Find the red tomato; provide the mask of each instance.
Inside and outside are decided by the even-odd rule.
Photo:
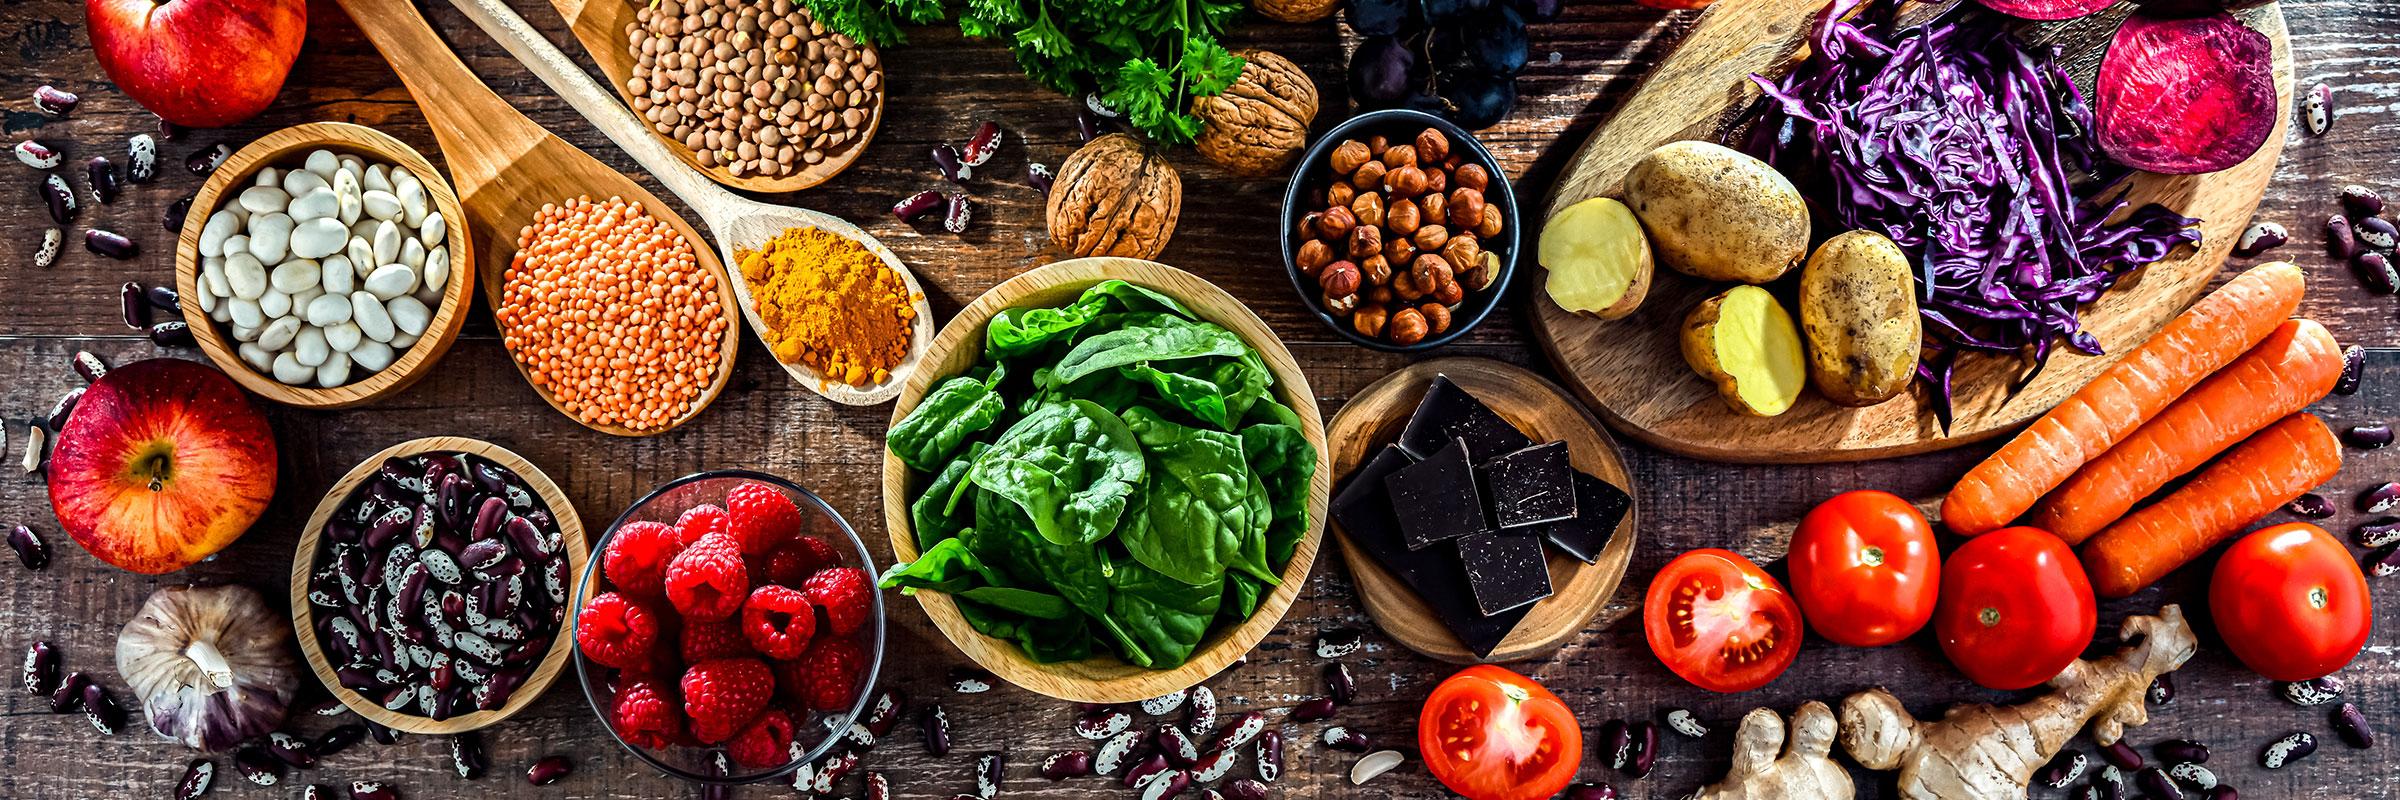
[[[1792,664],[1802,643],[1803,623],[1800,608],[1779,582],[1741,555],[1721,549],[1698,549],[1683,554],[1669,563],[1649,585],[1644,610],[1644,629],[1651,649],[1675,674],[1704,689],[1727,693],[1751,690],[1773,681]]]
[[[1456,673],[1437,686],[1421,709],[1418,725],[1419,748],[1434,776],[1445,786],[1471,800],[1539,800],[1561,792],[1579,771],[1583,748],[1581,731],[1572,711],[1553,693],[1526,677],[1499,666],[1476,665]]]
[[[2014,690],[2040,685],[2060,673],[2090,644],[2096,627],[2096,602],[2087,575],[2069,546],[2049,532],[2029,527],[2009,527],[1971,538],[1953,552],[1944,566],[1934,627],[1946,656],[1973,681],[1991,689]]]
[[[1931,526],[1923,514],[1900,497],[1881,491],[1853,491],[1834,497],[1811,510],[1801,522],[1791,542],[1788,562],[1793,591],[1810,627],[1839,645],[1874,647],[1899,642],[1918,632],[1931,619],[1939,593],[1940,557]]]
[[[2371,596],[2363,574],[2344,546],[2322,529],[2307,523],[2291,523],[2258,530],[2235,543],[2216,564],[2209,588],[2211,609],[2220,633],[2240,660],[2259,675],[2277,681],[2304,681],[2331,674],[2351,662],[2369,638],[2374,618]]]

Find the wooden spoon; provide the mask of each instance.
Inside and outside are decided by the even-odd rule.
[[[624,91],[636,65],[627,34],[628,25],[635,23],[637,8],[651,0],[551,0],[575,37],[591,57],[623,103],[632,104],[632,97]],[[667,144],[672,155],[720,184],[745,191],[777,193],[799,191],[819,185],[848,168],[870,144],[880,125],[884,94],[878,77],[865,129],[857,140],[814,165],[805,165],[799,172],[779,177],[736,176],[724,168],[702,166],[691,149],[644,123],[640,126]],[[860,41],[857,46],[864,51],[874,51],[873,46]],[[871,74],[883,76],[880,59]]]
[[[868,248],[904,281],[914,312],[913,329],[906,355],[881,383],[862,387],[831,380],[805,365],[779,361],[788,373],[803,385],[836,402],[854,405],[880,404],[896,397],[932,340],[931,313],[919,281],[894,253],[872,236],[838,217],[807,209],[761,203],[737,195],[713,183],[677,158],[642,122],[500,0],[450,0],[459,9],[652,174],[654,178],[684,200],[713,231],[726,264],[738,264],[737,254],[753,249],[788,229],[807,226],[848,238]],[[767,332],[738,268],[729,274],[744,316],[763,340]]]
[[[496,308],[502,299],[505,273],[517,249],[516,237],[544,205],[586,195],[598,198],[617,196],[638,204],[698,246],[706,241],[671,207],[622,174],[553,135],[518,112],[481,83],[435,33],[409,0],[336,0],[394,68],[430,122],[472,233],[478,275],[489,303]],[[619,436],[652,436],[685,424],[715,399],[731,377],[740,337],[729,330],[721,339],[716,378],[692,407],[665,427],[641,430],[584,422],[589,427]],[[740,306],[735,283],[715,254],[702,245],[695,247],[698,264],[718,276],[720,302],[730,307]],[[561,413],[582,422],[537,383],[534,390]]]

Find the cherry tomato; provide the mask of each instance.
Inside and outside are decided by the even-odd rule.
[[[2015,690],[2039,685],[2058,675],[2090,644],[2096,627],[2096,601],[2086,573],[2068,545],[2051,533],[2030,527],[2009,527],[1971,538],[1952,553],[1944,567],[1934,623],[1942,650],[1958,669],[1976,683],[1992,689]]]
[[[1838,495],[1812,509],[1801,522],[1791,542],[1788,562],[1793,591],[1810,627],[1839,645],[1874,647],[1899,642],[1918,632],[1931,618],[1939,595],[1940,557],[1931,525],[1922,513],[1900,497],[1881,491],[1855,491]]]
[[[1434,776],[1445,786],[1470,800],[1539,800],[1560,793],[1577,774],[1583,754],[1582,734],[1572,711],[1554,694],[1525,676],[1495,665],[1475,665],[1452,675],[1436,687],[1421,709],[1418,725],[1419,748]]]
[[[1802,611],[1782,585],[1749,560],[1733,552],[1714,548],[1689,551],[1670,562],[1649,585],[1644,610],[1644,628],[1651,650],[1677,675],[1706,690],[1731,693],[1754,689],[1773,681],[1794,662],[1803,639]]]
[[[2220,633],[2238,658],[2259,675],[2278,681],[2305,681],[2331,674],[2351,662],[2369,638],[2374,618],[2371,595],[2362,572],[2345,547],[2320,527],[2306,523],[2291,523],[2258,530],[2235,543],[2216,564],[2209,588],[2211,610]]]

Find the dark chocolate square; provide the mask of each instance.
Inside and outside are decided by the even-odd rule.
[[[1489,530],[1468,447],[1462,438],[1423,460],[1404,467],[1384,480],[1410,550],[1421,549],[1438,542]]]
[[[1406,585],[1427,605],[1436,618],[1480,658],[1491,653],[1530,610],[1529,606],[1490,616],[1481,614],[1464,583],[1464,569],[1451,548],[1406,549],[1384,485],[1384,478],[1412,462],[1404,453],[1389,445],[1359,468],[1345,482],[1332,504],[1332,516],[1352,545],[1357,546]]]
[[[1629,494],[1611,484],[1578,471],[1573,474],[1577,495],[1578,514],[1574,518],[1550,523],[1541,528],[1544,539],[1562,551],[1587,563],[1595,562],[1631,506]]]
[[[1512,453],[1533,445],[1532,440],[1471,394],[1455,385],[1446,376],[1436,375],[1400,436],[1398,447],[1416,459],[1427,459],[1454,439],[1465,439],[1471,453],[1494,454]]]
[[[1539,445],[1484,460],[1477,468],[1479,480],[1491,505],[1491,518],[1495,525],[1504,530],[1568,519],[1577,516],[1577,491],[1572,478],[1576,473],[1570,463],[1567,443],[1562,441]]]
[[[1490,532],[1471,535],[1457,539],[1457,546],[1471,592],[1481,613],[1487,616],[1525,607],[1553,593],[1543,549],[1540,542],[1531,537]]]

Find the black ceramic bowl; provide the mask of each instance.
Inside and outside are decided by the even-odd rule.
[[[1316,141],[1299,161],[1284,197],[1280,238],[1287,275],[1311,312],[1338,334],[1361,346],[1388,352],[1420,352],[1441,346],[1471,331],[1493,313],[1507,294],[1516,265],[1523,223],[1505,170],[1473,134],[1438,116],[1408,109],[1388,109],[1361,114],[1341,123]],[[1294,262],[1301,241],[1296,234],[1298,223],[1305,214],[1322,209],[1323,190],[1335,181],[1328,162],[1330,152],[1344,140],[1383,135],[1395,143],[1410,142],[1427,127],[1438,129],[1450,139],[1452,153],[1461,155],[1465,162],[1481,164],[1490,178],[1485,192],[1487,209],[1496,209],[1503,215],[1504,229],[1498,237],[1480,242],[1484,250],[1498,257],[1496,272],[1483,290],[1470,292],[1453,310],[1450,328],[1408,346],[1358,334],[1346,321],[1326,310],[1316,281],[1302,274]]]

